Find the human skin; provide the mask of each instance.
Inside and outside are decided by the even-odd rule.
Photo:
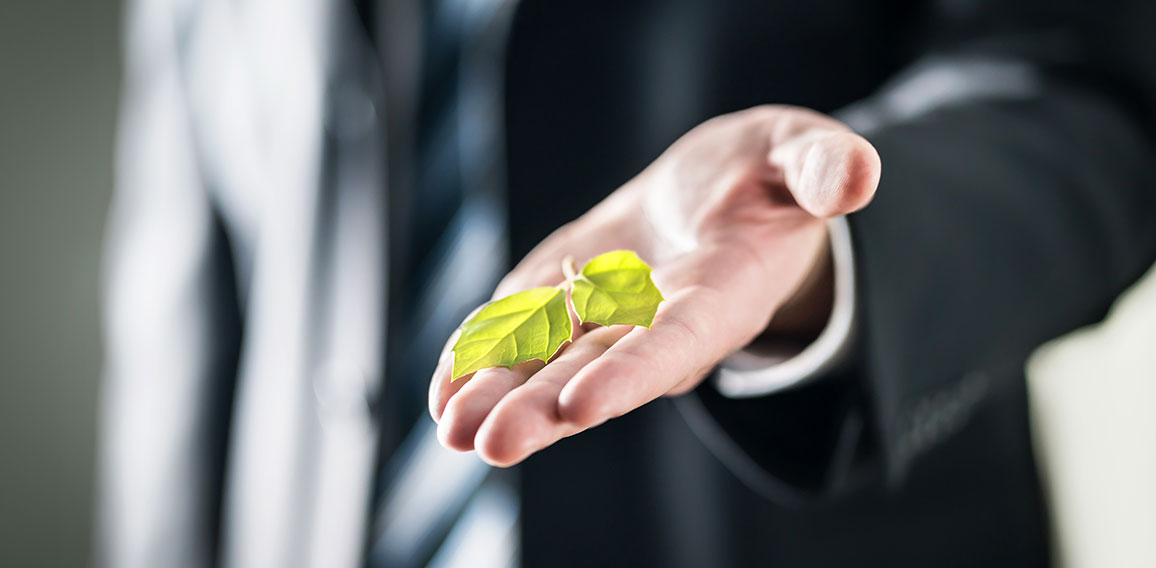
[[[458,451],[474,450],[490,465],[509,467],[555,442],[622,415],[658,397],[680,395],[696,387],[721,360],[762,336],[805,335],[821,328],[829,311],[831,278],[826,219],[858,210],[871,202],[882,170],[876,149],[836,119],[799,107],[761,106],[711,119],[686,133],[646,169],[579,218],[555,231],[534,249],[499,284],[495,298],[534,287],[557,284],[563,280],[562,261],[572,255],[579,263],[607,250],[633,249],[654,268],[653,278],[666,298],[649,329],[634,326],[576,327],[574,340],[546,365],[536,360],[513,367],[485,369],[450,382],[452,336],[431,379],[429,406],[442,444]]]

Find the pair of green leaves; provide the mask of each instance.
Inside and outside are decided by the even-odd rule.
[[[451,381],[478,370],[491,367],[508,367],[531,360],[548,361],[572,335],[572,324],[566,300],[566,289],[571,286],[573,309],[582,323],[592,322],[607,326],[620,324],[650,326],[659,305],[664,299],[651,278],[651,268],[632,251],[621,250],[606,253],[589,260],[579,273],[571,277],[561,286],[536,288],[517,293],[487,304],[461,326],[461,333],[453,348],[454,356]]]

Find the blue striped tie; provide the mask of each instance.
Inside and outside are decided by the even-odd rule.
[[[500,0],[423,0],[422,5],[422,55],[413,146],[413,190],[403,195],[391,195],[391,262],[392,280],[383,419],[387,433],[375,512],[372,522],[369,564],[377,568],[450,566],[454,554],[469,548],[471,540],[487,530],[510,533],[517,506],[512,492],[500,479],[487,479],[488,471],[473,455],[455,454],[438,446],[432,424],[425,412],[428,381],[444,341],[467,314],[487,298],[507,265],[501,127],[502,108],[500,63],[509,4]],[[404,438],[396,449],[389,445]]]

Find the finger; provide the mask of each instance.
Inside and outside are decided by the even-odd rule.
[[[473,373],[451,380],[454,353],[452,349],[461,333],[460,329],[453,333],[443,348],[439,361],[432,376],[429,391],[429,410],[434,422],[439,424],[449,400],[469,382],[473,380]],[[568,309],[572,329],[570,342],[576,340],[592,328],[581,323],[573,309]],[[571,343],[564,343],[554,357],[564,353]],[[482,307],[478,307],[466,318],[467,322]]]
[[[460,328],[453,332],[444,345],[431,379],[429,394],[429,408],[431,416],[436,423],[440,422],[442,416],[448,400],[473,378],[473,373],[462,376],[456,380],[452,380],[453,354],[453,347],[461,333]],[[474,309],[463,321],[473,318],[485,304]]]
[[[824,218],[850,213],[867,205],[875,193],[881,173],[881,163],[877,152],[869,142],[832,118],[809,110],[792,108],[781,112],[771,121],[769,163],[782,173],[785,182],[799,206],[816,217]]]
[[[579,219],[557,230],[540,244],[502,280],[494,294],[495,299],[539,286],[551,286],[563,281],[562,260],[567,256],[575,256],[580,263],[603,252],[618,248],[641,250],[640,224],[636,222],[637,214],[630,213],[637,208],[637,199],[628,192],[616,193]],[[457,337],[456,332],[447,342],[431,379],[428,401],[431,418],[440,423],[447,403],[465,384],[474,380],[470,375],[451,381],[452,349]],[[588,330],[572,315],[575,339]],[[475,310],[466,320],[474,316]]]
[[[544,365],[539,361],[530,361],[515,366],[509,369],[499,367],[480,370],[455,393],[447,402],[438,425],[438,438],[445,447],[460,451],[469,451],[474,449],[474,439],[477,431],[485,418],[499,401],[511,391],[526,382],[531,375]]]
[[[698,330],[699,326],[690,322],[693,300],[679,299],[671,302],[650,328],[635,328],[599,358],[586,366],[564,386],[558,397],[558,411],[561,419],[583,428],[589,428],[626,413],[664,394],[674,386],[705,374],[715,362],[714,349],[703,342],[713,342],[709,337]]]
[[[439,423],[449,398],[456,394],[473,375],[472,374],[461,377],[458,381],[450,381],[453,353],[449,347],[454,343],[459,332],[455,332],[445,346],[433,373],[429,391],[429,412],[435,423]]]
[[[558,411],[558,397],[567,382],[585,366],[599,357],[630,330],[630,326],[614,326],[595,330],[578,340],[564,353],[499,402],[480,427],[475,438],[475,446],[481,458],[492,465],[506,467],[518,463],[533,453],[544,448],[565,437],[580,432],[583,428],[562,419]]]
[[[688,255],[654,273],[662,288],[671,291],[649,328],[635,328],[594,361],[583,367],[558,395],[558,411],[561,418],[585,429],[632,410],[688,382],[695,384],[736,346],[745,345],[766,323],[766,315],[773,311],[769,303],[777,301],[788,292],[775,287],[788,285],[762,281],[761,270],[735,249],[705,250]]]

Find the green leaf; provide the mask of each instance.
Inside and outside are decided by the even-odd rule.
[[[573,286],[572,299],[574,307],[581,321],[598,323],[606,326],[620,324],[640,325],[649,328],[659,305],[664,299],[651,278],[651,268],[632,251],[621,250],[605,253],[590,260],[582,269]]]
[[[572,326],[565,299],[565,290],[553,287],[541,287],[517,293],[489,303],[461,326],[461,333],[453,348],[454,356],[451,382],[465,375],[484,368],[500,366],[508,367],[534,359],[548,361],[571,336]]]

